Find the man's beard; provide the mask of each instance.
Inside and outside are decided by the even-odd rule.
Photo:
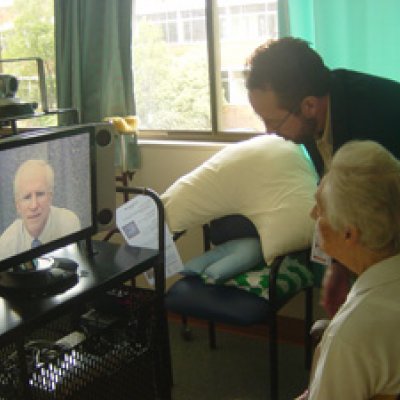
[[[295,142],[299,144],[301,144],[309,141],[314,139],[314,138],[319,132],[318,133],[317,123],[317,119],[315,118],[305,118],[303,115],[301,118],[302,122],[301,127],[299,134],[296,138]]]

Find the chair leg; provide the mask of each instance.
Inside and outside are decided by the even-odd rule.
[[[188,318],[182,314],[181,319],[182,324],[181,329],[181,335],[184,340],[188,341],[192,340],[193,337],[191,328],[188,325]]]
[[[162,357],[162,363],[164,364],[161,371],[160,376],[164,376],[163,382],[166,386],[165,393],[167,393],[167,399],[171,400],[171,389],[174,383],[173,375],[172,360],[171,352],[170,341],[169,327],[166,312],[162,319],[162,328],[159,330],[165,334],[162,335],[162,339],[164,342],[164,347],[163,345],[164,351]]]
[[[210,349],[216,349],[216,327],[214,322],[212,321],[208,321],[208,329],[209,341],[209,345]]]
[[[313,288],[311,287],[305,290],[305,366],[307,370],[310,370],[312,362],[312,348],[313,346],[311,334],[311,330],[313,318]]]
[[[269,359],[270,367],[270,394],[271,400],[278,400],[278,380],[279,376],[278,371],[279,367],[278,362],[278,357],[277,326],[277,318],[276,313],[273,313],[270,321],[269,328],[269,349],[270,361]]]

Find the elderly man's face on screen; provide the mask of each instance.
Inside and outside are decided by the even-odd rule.
[[[45,168],[41,166],[34,166],[20,175],[17,183],[16,184],[16,208],[19,215],[23,221],[26,228],[32,237],[38,238],[46,223],[50,211],[50,207],[52,203],[52,194]]]

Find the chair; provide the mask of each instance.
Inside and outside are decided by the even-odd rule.
[[[278,399],[278,348],[277,313],[294,295],[303,290],[305,294],[305,367],[310,368],[312,351],[311,338],[309,334],[312,322],[312,284],[304,287],[288,296],[278,296],[277,279],[279,271],[285,256],[280,256],[275,259],[270,269],[269,299],[262,298],[256,294],[232,286],[206,284],[201,277],[185,276],[171,286],[166,295],[166,306],[168,310],[182,316],[184,336],[188,337],[190,331],[187,325],[187,318],[191,317],[208,321],[209,335],[209,345],[212,349],[216,348],[216,324],[219,323],[237,326],[249,326],[261,324],[266,324],[269,328],[270,396],[274,400]],[[205,251],[209,250],[211,245],[239,237],[258,236],[254,226],[248,219],[240,215],[235,215],[216,220],[203,227],[204,233],[204,247]],[[307,269],[311,267],[309,251],[309,249],[302,252]]]

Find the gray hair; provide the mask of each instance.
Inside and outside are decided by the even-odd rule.
[[[361,243],[372,250],[379,250],[387,248],[399,252],[400,248],[400,162],[391,153],[378,143],[371,141],[353,141],[345,144],[334,155],[330,169],[324,178],[322,184],[321,198],[326,211],[326,216],[333,229],[342,231],[347,227],[352,225],[359,229],[360,233]]]
[[[21,177],[27,172],[31,170],[39,167],[44,169],[46,175],[46,179],[48,186],[49,191],[52,192],[54,191],[54,173],[53,169],[46,161],[39,159],[32,159],[26,161],[20,165],[16,172],[14,179],[14,195],[17,200],[18,191],[19,191]]]

